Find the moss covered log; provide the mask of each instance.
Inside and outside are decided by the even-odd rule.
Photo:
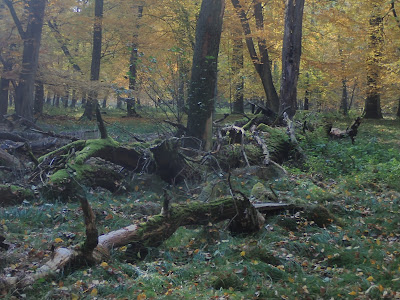
[[[220,222],[226,220],[233,219],[237,225],[242,224],[241,232],[253,232],[263,228],[264,218],[260,214],[256,212],[249,200],[241,197],[224,197],[208,203],[195,202],[173,205],[168,216],[162,214],[151,217],[145,222],[131,225],[105,234],[98,237],[98,244],[92,253],[92,257],[88,258],[82,247],[62,248],[56,249],[50,260],[44,265],[37,269],[35,273],[25,275],[21,277],[4,277],[0,278],[0,291],[15,288],[22,288],[34,284],[37,280],[54,275],[57,271],[62,270],[67,267],[73,267],[88,266],[88,261],[91,263],[101,263],[110,259],[110,253],[111,249],[127,245],[132,245],[129,253],[135,254],[145,248],[150,247],[158,247],[174,233],[180,226],[191,225],[201,225]]]
[[[25,200],[29,201],[34,199],[35,197],[34,193],[30,189],[17,186],[13,185],[0,185],[0,195],[1,200],[0,203],[0,207],[2,207],[16,205],[20,204]]]
[[[47,170],[47,181],[42,190],[42,191],[48,198],[61,197],[64,201],[72,195],[83,185],[91,187],[102,187],[114,192],[120,187],[120,181],[124,178],[120,171],[124,168],[130,170],[137,170],[141,171],[148,162],[145,158],[145,152],[142,147],[130,148],[122,146],[111,138],[82,141],[77,141],[69,144],[38,159],[40,163],[38,168],[42,170]]]

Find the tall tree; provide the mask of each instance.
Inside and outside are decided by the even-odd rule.
[[[33,119],[33,107],[35,83],[36,75],[38,64],[40,44],[41,40],[44,15],[47,0],[32,0],[26,1],[27,19],[26,30],[23,29],[23,25],[18,16],[14,7],[14,2],[11,0],[3,0],[8,7],[23,42],[23,52],[21,68],[18,85],[16,92],[15,106],[16,114],[21,116],[30,120]]]
[[[233,113],[240,114],[244,113],[244,97],[243,93],[244,85],[244,79],[242,74],[244,62],[243,51],[243,42],[241,34],[238,32],[234,32],[233,43],[232,64],[231,62],[232,68],[232,72],[234,76],[234,96],[233,109]]]
[[[231,0],[233,5],[235,8],[240,20],[245,36],[246,43],[251,59],[260,78],[267,98],[268,103],[272,110],[278,113],[279,107],[279,98],[274,85],[271,69],[271,65],[266,40],[263,38],[257,36],[258,51],[258,55],[255,47],[249,20],[246,13],[239,0]],[[261,1],[257,0],[253,0],[254,10],[254,14],[256,21],[257,30],[262,31],[264,28],[263,10]]]
[[[282,50],[282,72],[280,94],[280,112],[287,112],[290,118],[294,117],[297,107],[297,85],[299,73],[301,52],[302,30],[302,25],[304,4],[304,0],[286,0],[285,19],[285,25]]]
[[[139,19],[141,19],[143,15],[143,6],[139,4],[137,14],[137,24],[135,32],[133,36],[133,41],[131,45],[130,65],[129,68],[129,88],[137,98],[138,94],[134,92],[137,88],[137,76],[138,54],[138,30],[140,27],[139,23]],[[135,108],[135,103],[136,99],[131,98],[127,100],[127,116],[136,116],[138,115]]]
[[[103,8],[104,0],[95,0],[95,17],[93,31],[93,38],[92,55],[90,80],[93,82],[95,81],[99,81],[100,73],[101,52],[102,46],[102,30],[103,12]],[[85,110],[83,116],[91,120],[94,115],[97,104],[98,105],[97,94],[96,90],[92,87],[85,105]]]
[[[369,22],[370,27],[369,40],[369,56],[367,62],[367,96],[365,102],[365,118],[371,118],[378,119],[383,118],[381,110],[380,97],[381,84],[380,79],[382,57],[384,40],[383,23],[383,18],[380,14],[381,4],[382,1],[374,0],[372,2],[372,13]]]
[[[203,0],[201,6],[196,29],[195,47],[194,51],[188,101],[189,110],[187,123],[188,135],[197,138],[202,141],[204,149],[211,149],[212,127],[212,115],[214,108],[214,104],[217,79],[217,63],[225,4],[225,0]]]

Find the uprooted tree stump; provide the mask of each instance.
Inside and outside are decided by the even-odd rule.
[[[74,268],[109,261],[111,249],[131,244],[130,253],[134,255],[141,252],[145,248],[158,247],[174,233],[180,226],[195,225],[203,225],[220,222],[226,220],[233,220],[238,227],[240,223],[240,232],[255,232],[262,228],[264,221],[263,216],[255,209],[247,198],[240,197],[224,197],[208,203],[196,202],[174,205],[168,208],[168,213],[164,212],[150,218],[145,222],[133,224],[97,237],[95,228],[93,227],[94,216],[87,204],[81,206],[84,211],[87,236],[87,241],[83,247],[76,246],[71,248],[57,248],[48,262],[36,270],[35,274],[24,275],[17,277],[0,277],[0,291],[15,288],[22,288],[31,285],[38,279],[49,277],[59,270],[70,267]],[[97,240],[97,245],[92,244]],[[85,203],[86,199],[80,201]]]
[[[345,130],[340,130],[342,129],[332,127],[332,124],[329,124],[327,130],[328,136],[333,139],[342,139],[348,137],[350,137],[353,145],[355,142],[355,138],[358,132],[358,128],[361,124],[361,119],[359,116],[350,127]]]
[[[99,186],[114,191],[118,190],[119,182],[122,178],[121,169],[125,168],[129,170],[137,170],[141,171],[145,168],[150,168],[148,156],[144,148],[140,145],[130,148],[122,146],[117,142],[110,138],[100,139],[73,142],[61,148],[47,154],[39,158],[39,164],[33,177],[39,177],[46,182],[43,187],[43,192],[49,195],[54,194],[59,196],[61,191],[63,196],[67,197],[73,193],[81,185],[86,185],[90,187]],[[47,176],[46,180],[42,179]]]

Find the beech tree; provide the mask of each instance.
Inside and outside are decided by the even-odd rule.
[[[99,81],[100,73],[101,50],[102,46],[102,28],[103,12],[103,8],[104,0],[95,0],[95,17],[93,31],[93,38],[92,55],[91,68],[90,79],[92,82]],[[98,100],[97,99],[98,93],[92,88],[90,92],[89,91],[89,96],[86,102],[85,109],[83,116],[91,120],[94,115],[95,109],[98,104]]]
[[[27,21],[26,29],[23,28],[23,24],[17,14],[12,0],[3,0],[9,10],[20,36],[23,41],[23,53],[18,85],[16,91],[15,108],[16,114],[21,116],[29,120],[33,120],[33,105],[35,84],[36,74],[38,66],[40,44],[41,40],[44,15],[47,0],[32,0],[26,1]]]
[[[297,106],[297,85],[299,73],[301,52],[302,30],[302,24],[304,4],[304,0],[286,0],[285,21],[285,25],[282,50],[282,73],[280,93],[280,112],[287,112],[290,118],[294,116]]]
[[[380,95],[381,84],[380,79],[381,68],[380,63],[382,60],[383,45],[384,41],[383,22],[383,17],[380,15],[381,1],[374,0],[372,3],[372,14],[369,21],[370,26],[369,43],[369,48],[370,52],[367,63],[367,96],[365,102],[365,118],[370,118],[379,119],[383,117],[381,112]]]
[[[195,46],[192,65],[192,69],[188,99],[188,104],[189,108],[187,125],[188,135],[199,139],[203,144],[204,149],[211,149],[212,127],[212,115],[214,108],[214,103],[217,80],[217,63],[225,4],[225,0],[203,0],[201,7],[196,29]]]
[[[261,80],[267,99],[268,105],[277,113],[279,109],[279,99],[273,80],[271,69],[270,59],[268,51],[266,39],[259,36],[257,37],[258,53],[257,53],[252,31],[250,25],[250,21],[244,8],[241,4],[239,0],[231,0],[240,20],[245,37],[246,44],[252,61],[257,73]],[[252,0],[253,2],[254,14],[256,21],[257,30],[262,31],[264,28],[264,23],[263,10],[261,1],[256,0]]]

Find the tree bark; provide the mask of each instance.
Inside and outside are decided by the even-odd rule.
[[[275,113],[278,113],[279,109],[279,98],[274,85],[273,80],[270,61],[266,41],[265,39],[259,38],[257,42],[258,44],[259,54],[257,55],[253,39],[248,17],[247,17],[246,13],[241,5],[239,0],[231,0],[233,5],[235,8],[240,20],[243,30],[247,47],[254,66],[261,80],[267,99],[268,104]],[[264,27],[264,23],[261,2],[254,0],[254,13],[256,20],[256,25],[258,30],[262,31]]]
[[[286,112],[291,119],[292,119],[297,109],[297,85],[299,73],[301,52],[302,30],[302,25],[304,4],[304,0],[286,0],[285,21],[285,25],[282,50],[282,72],[280,94],[281,99],[280,108],[281,113]]]
[[[43,112],[43,107],[45,99],[44,90],[44,85],[42,81],[40,80],[39,79],[36,83],[35,88],[34,108],[34,113],[37,114],[42,114]]]
[[[196,29],[196,40],[193,58],[191,78],[188,99],[188,104],[189,108],[187,125],[188,135],[196,138],[200,140],[204,149],[210,149],[212,136],[212,114],[214,110],[215,94],[217,79],[217,66],[218,56],[222,26],[225,4],[225,0],[203,0],[201,7]]]
[[[347,116],[348,114],[348,98],[347,85],[347,81],[344,77],[342,80],[342,97],[341,101],[340,110],[342,112],[344,116]]]
[[[142,17],[143,13],[143,6],[139,5],[137,13],[137,22],[136,31],[133,36],[133,41],[131,45],[131,51],[129,71],[129,88],[133,93],[133,94],[137,96],[135,92],[137,88],[137,76],[138,54],[138,31],[140,27],[139,21]],[[127,100],[127,115],[130,117],[138,115],[135,108],[135,99],[131,100]]]
[[[4,2],[8,7],[16,25],[20,35],[24,42],[22,62],[21,64],[22,68],[19,77],[19,83],[16,92],[15,106],[16,114],[21,116],[29,120],[33,120],[33,106],[35,81],[38,64],[40,44],[41,40],[44,15],[47,0],[30,0],[27,5],[28,9],[28,18],[26,31],[23,30],[22,25],[16,14],[12,0],[4,0]]]
[[[244,85],[244,80],[242,74],[240,74],[243,68],[244,59],[243,58],[243,41],[239,33],[235,31],[233,39],[233,50],[231,67],[234,78],[234,91],[233,114],[244,114],[244,97],[243,93]]]
[[[0,86],[0,116],[7,114],[8,107],[9,89],[10,79],[3,77],[1,77]]]
[[[380,8],[379,4],[374,1],[373,8],[373,16],[369,19],[370,29],[369,43],[370,55],[367,62],[367,96],[365,102],[365,118],[379,119],[383,118],[381,110],[380,97],[380,74],[381,68],[380,63],[382,59],[383,46],[384,42],[383,19],[377,12]]]
[[[103,12],[103,8],[104,0],[95,0],[95,17],[93,35],[92,61],[91,64],[91,72],[90,81],[99,81],[100,73],[101,50],[102,46],[102,30]],[[89,93],[89,96],[86,103],[84,113],[82,117],[85,117],[91,121],[95,113],[96,106],[98,102],[97,97],[98,96],[97,91],[92,89]]]

